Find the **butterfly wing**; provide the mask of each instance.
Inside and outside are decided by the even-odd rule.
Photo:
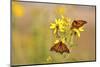
[[[65,52],[70,53],[69,49],[68,48],[64,43],[60,42],[56,44],[52,47],[51,48],[51,49],[49,50],[58,52],[62,54]]]
[[[82,20],[74,20],[72,24],[72,30],[74,28],[78,28],[83,26],[83,25],[87,23],[86,21]]]

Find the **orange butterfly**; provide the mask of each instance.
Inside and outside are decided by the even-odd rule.
[[[54,51],[58,52],[62,54],[65,52],[70,53],[69,49],[67,47],[64,43],[63,44],[61,40],[60,42],[59,42],[52,47],[51,47],[50,51]]]
[[[74,20],[72,24],[72,25],[71,29],[76,28],[77,28],[77,29],[81,27],[88,22],[84,21],[85,20]]]

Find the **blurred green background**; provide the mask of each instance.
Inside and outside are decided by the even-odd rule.
[[[17,65],[23,64],[27,65],[28,64],[37,64],[54,63],[70,62],[85,61],[91,61],[95,60],[95,7],[93,6],[84,6],[72,5],[54,4],[43,3],[21,2],[16,2],[16,5],[11,5],[16,7],[13,8],[18,11],[12,12],[12,58],[12,64],[14,65],[19,64]],[[54,40],[52,32],[49,27],[50,25],[60,13],[56,11],[60,8],[62,9],[61,13],[65,16],[71,17],[73,19],[80,19],[85,20],[88,22],[85,26],[85,32],[83,32],[81,33],[81,37],[76,39],[77,46],[72,47],[70,48],[71,52],[72,53],[68,54],[64,53],[63,55],[60,54],[55,52],[51,52],[50,49],[52,45],[53,47]],[[14,14],[15,13],[17,14]]]

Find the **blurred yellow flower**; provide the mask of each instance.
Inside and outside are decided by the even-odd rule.
[[[65,7],[63,6],[61,6],[57,8],[57,13],[61,15],[64,15],[65,11]]]
[[[22,17],[24,14],[24,10],[23,6],[22,6],[18,3],[16,2],[12,2],[12,11],[14,15],[18,17]]]
[[[50,55],[46,60],[47,62],[52,61],[52,59]]]
[[[77,36],[80,37],[80,32],[83,31],[84,31],[83,26],[77,29],[78,28],[75,28],[73,30],[75,33],[76,31]]]

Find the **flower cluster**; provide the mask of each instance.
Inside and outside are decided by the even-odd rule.
[[[66,43],[69,44],[73,43],[73,37],[77,35],[79,38],[80,36],[80,32],[83,31],[84,31],[83,26],[83,25],[87,23],[86,21],[82,20],[72,20],[71,18],[67,17],[61,16],[61,18],[56,18],[54,22],[50,24],[50,29],[53,30],[53,34],[56,35],[56,43],[55,41],[53,48],[52,46],[50,50],[53,51],[55,51],[60,53],[63,54],[65,52],[70,53],[70,52],[66,44]]]

